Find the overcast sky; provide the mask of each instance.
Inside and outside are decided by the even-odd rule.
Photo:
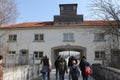
[[[53,21],[53,16],[55,15],[59,15],[59,4],[68,4],[77,3],[78,5],[77,14],[82,14],[84,15],[84,19],[87,20],[93,19],[92,18],[90,15],[90,8],[88,6],[91,0],[16,0],[17,2],[16,1],[18,12],[19,10],[19,16],[16,23],[29,22],[40,22],[49,21]]]

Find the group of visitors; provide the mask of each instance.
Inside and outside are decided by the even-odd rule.
[[[90,66],[90,64],[86,61],[86,57],[84,55],[82,58],[79,64],[77,60],[74,56],[70,56],[68,60],[68,64],[66,61],[60,54],[55,61],[54,64],[56,71],[56,75],[55,73],[56,79],[56,80],[60,79],[58,80],[64,80],[64,76],[66,72],[67,73],[69,74],[69,80],[72,80],[70,79],[74,80],[78,80],[79,76],[80,76],[80,72],[81,72],[83,80],[88,80],[88,74],[85,73],[86,67],[87,66],[91,67]],[[42,80],[50,80],[50,72],[52,67],[51,62],[47,55],[45,55],[41,61],[41,62],[39,63],[43,65],[41,70],[42,76]]]
[[[69,70],[69,80],[72,80],[70,79],[74,80],[78,80],[78,78],[80,75],[80,70],[83,78],[83,80],[88,80],[88,76],[85,72],[86,68],[86,66],[89,66],[90,67],[89,63],[86,61],[86,57],[84,55],[82,58],[79,64],[77,60],[74,56],[70,56],[68,60],[68,66],[66,60],[61,56],[59,55],[55,61],[54,63],[56,70],[56,75],[55,73],[56,79],[56,80],[60,79],[58,80],[64,80],[64,77],[65,73],[68,73],[68,68]],[[42,80],[50,80],[50,74],[52,67],[51,61],[46,54],[41,61],[40,63],[42,66],[41,72],[42,74]],[[3,71],[2,62],[3,58],[0,54],[0,80],[3,80]]]

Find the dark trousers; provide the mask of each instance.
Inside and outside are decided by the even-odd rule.
[[[72,76],[72,80],[78,80],[78,76]]]
[[[88,80],[88,75],[85,75],[82,71],[82,74],[83,80]]]
[[[59,73],[57,68],[56,67],[56,72],[55,77],[56,75],[56,80],[58,79],[58,75]]]
[[[59,74],[59,80],[64,80],[64,74]]]

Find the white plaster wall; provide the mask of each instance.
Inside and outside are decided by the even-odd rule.
[[[23,49],[27,49],[29,50],[29,54],[33,54],[34,51],[43,51],[43,52],[48,54],[49,56],[50,58],[51,56],[51,48],[57,46],[70,44],[72,45],[81,46],[87,48],[87,57],[88,61],[92,64],[93,63],[97,63],[102,61],[96,60],[94,60],[94,51],[96,50],[97,46],[104,44],[104,42],[99,42],[101,43],[94,42],[94,32],[95,32],[97,28],[84,28],[80,27],[80,28],[72,26],[74,27],[72,28],[48,28],[26,29],[19,29],[11,31],[7,34],[4,37],[5,40],[3,41],[2,39],[2,43],[4,43],[9,46],[10,50],[14,50],[18,52],[16,53],[19,54],[20,50]],[[64,42],[63,39],[63,34],[65,33],[74,33],[74,40],[76,41],[72,42]],[[44,34],[44,42],[34,42],[34,34],[38,34],[40,33]],[[8,34],[17,34],[17,42],[7,42],[8,38]],[[0,31],[0,35],[1,33],[3,31]]]

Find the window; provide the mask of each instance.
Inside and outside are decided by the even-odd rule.
[[[41,51],[35,51],[34,54],[35,59],[41,59],[43,56],[43,52]]]
[[[104,58],[105,60],[105,51],[95,51],[95,59],[103,59]]]
[[[67,41],[74,41],[74,34],[72,33],[64,33],[64,38],[63,36],[64,39],[62,40]]]
[[[101,41],[105,40],[104,37],[104,33],[95,33],[94,36],[94,40],[97,41]]]
[[[44,35],[42,34],[35,34],[34,40],[37,41],[43,41],[44,39]]]
[[[15,34],[11,35],[9,35],[9,41],[16,41],[17,39],[17,35]]]
[[[9,58],[11,59],[15,58],[16,51],[9,51]]]
[[[73,10],[73,6],[66,6],[65,5],[64,10]]]
[[[63,10],[63,6],[62,5],[60,9]]]

